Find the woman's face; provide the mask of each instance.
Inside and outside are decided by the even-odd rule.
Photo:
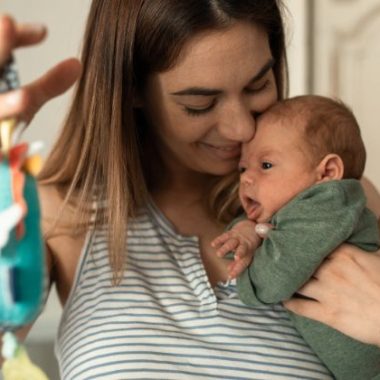
[[[157,145],[167,168],[174,173],[181,171],[218,175],[225,175],[237,169],[241,150],[241,144],[252,139],[255,133],[255,115],[264,111],[277,100],[277,90],[273,70],[273,61],[266,33],[260,27],[240,21],[227,29],[216,31],[210,31],[197,35],[186,44],[176,65],[168,71],[152,75],[148,80],[142,102],[144,112],[158,139]]]

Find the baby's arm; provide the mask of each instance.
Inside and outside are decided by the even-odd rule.
[[[233,260],[228,267],[229,278],[235,278],[238,276],[251,264],[255,250],[260,245],[261,240],[255,231],[255,225],[257,224],[247,219],[245,219],[238,222],[228,231],[219,236],[211,243],[212,247],[217,249],[216,254],[220,257],[225,257],[228,253],[233,252]]]

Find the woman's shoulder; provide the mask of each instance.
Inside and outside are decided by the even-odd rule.
[[[38,188],[41,207],[41,214],[44,233],[51,223],[50,223],[55,216],[57,216],[57,210],[61,208],[63,204],[63,198],[60,194],[57,188],[53,185],[48,185],[38,184]]]
[[[77,235],[79,230],[76,227],[74,222],[76,219],[75,207],[65,200],[66,190],[53,184],[43,184],[39,183],[38,187],[41,209],[41,215],[42,229],[45,236],[68,235]],[[85,230],[82,231],[85,235]]]

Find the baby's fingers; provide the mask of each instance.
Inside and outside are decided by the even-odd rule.
[[[235,250],[239,245],[239,240],[235,238],[232,238],[228,240],[218,249],[217,249],[216,253],[218,257],[223,257],[228,253]]]
[[[238,259],[233,261],[228,267],[229,277],[232,279],[237,278],[238,276],[244,272],[249,265],[251,261],[249,258],[245,257],[245,258]]]
[[[237,260],[245,258],[247,258],[247,260],[252,261],[254,252],[249,250],[246,244],[240,244],[235,251],[235,259]]]
[[[211,242],[211,246],[214,248],[215,248],[223,244],[228,240],[232,238],[234,238],[233,237],[230,231],[227,231],[220,235]]]

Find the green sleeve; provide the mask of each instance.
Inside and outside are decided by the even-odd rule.
[[[298,195],[277,213],[272,220],[274,228],[255,253],[253,262],[250,266],[238,279],[237,283],[239,295],[243,302],[250,305],[272,304],[288,299],[310,278],[325,257],[329,254],[343,242],[352,240],[356,245],[363,244],[366,248],[378,249],[378,232],[374,228],[372,216],[365,207],[365,197],[359,182],[355,180],[341,180],[328,182],[316,185]]]

